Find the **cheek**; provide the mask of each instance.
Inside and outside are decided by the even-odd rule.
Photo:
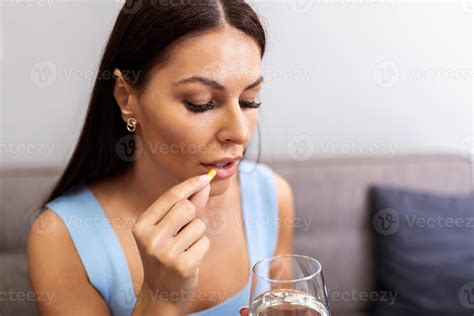
[[[248,114],[246,114],[247,120],[247,125],[250,135],[252,135],[252,134],[255,129],[256,128],[259,116],[259,112],[260,110],[256,109],[258,110],[250,110]]]
[[[159,97],[154,97],[143,101],[141,106],[142,110],[141,114],[143,123],[142,126],[143,139],[148,143],[153,144],[155,149],[159,146],[164,146],[161,148],[170,148],[174,145],[173,150],[158,150],[159,152],[174,156],[179,155],[197,154],[195,146],[189,146],[192,145],[207,143],[212,134],[212,128],[208,119],[202,115],[193,115],[188,111],[179,103],[171,101],[163,102],[154,101]]]

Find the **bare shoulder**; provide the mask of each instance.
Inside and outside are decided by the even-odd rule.
[[[86,314],[101,315],[110,315],[107,305],[94,287],[90,284],[85,270],[64,222],[54,211],[48,208],[41,213],[32,224],[28,239],[28,252],[29,274],[32,286],[36,294],[36,300],[41,315],[82,315]]]
[[[278,206],[280,223],[278,243],[277,246],[276,255],[284,254],[288,254],[292,253],[292,245],[294,226],[294,201],[293,192],[291,187],[287,180],[273,170],[273,172],[275,179],[276,189],[278,197]]]
[[[293,202],[293,192],[291,187],[287,180],[280,175],[274,171],[273,172],[273,173],[275,180],[277,190],[278,198],[280,204],[289,204]],[[292,209],[285,209],[287,212],[292,211]],[[287,214],[290,215],[292,214]]]

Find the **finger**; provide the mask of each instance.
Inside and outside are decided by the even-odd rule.
[[[202,210],[206,204],[209,198],[210,188],[210,184],[208,184],[202,189],[192,195],[189,199],[196,207],[196,208],[198,212]]]
[[[194,269],[197,269],[200,265],[204,257],[207,253],[210,247],[210,239],[205,236],[203,236],[192,245],[189,249],[182,253],[183,260],[190,262],[192,262],[194,266],[190,268]]]
[[[184,199],[177,202],[169,211],[159,223],[152,227],[152,230],[157,232],[166,239],[175,237],[179,232],[180,230],[194,219],[195,219],[197,213],[196,208],[192,202],[191,203],[188,199]]]
[[[203,237],[206,231],[206,224],[200,218],[196,218],[187,225],[179,232],[174,241],[173,253],[179,254],[185,251],[191,247],[196,241]]]
[[[165,215],[177,201],[188,198],[193,194],[203,189],[209,182],[211,178],[207,173],[206,175],[196,176],[188,179],[172,187],[163,194],[144,212],[139,216],[138,222],[146,226],[152,226],[162,220]]]

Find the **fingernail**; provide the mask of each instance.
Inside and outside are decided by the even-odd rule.
[[[203,182],[207,182],[210,181],[210,176],[207,174],[203,175],[202,174],[199,178],[198,177],[199,181]]]

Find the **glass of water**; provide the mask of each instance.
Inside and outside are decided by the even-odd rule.
[[[330,316],[326,287],[324,281],[321,264],[316,260],[308,256],[292,255],[275,256],[258,261],[252,268],[252,278],[249,307],[249,316]]]

